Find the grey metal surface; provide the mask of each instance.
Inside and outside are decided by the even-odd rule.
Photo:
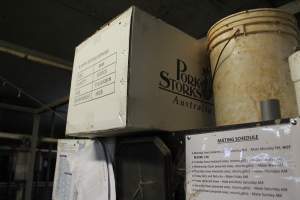
[[[260,102],[261,114],[262,121],[267,121],[272,120],[279,119],[281,118],[280,103],[278,99],[267,99],[269,100],[262,101]]]
[[[144,138],[138,137],[140,138],[129,138],[126,140],[122,141],[121,140],[117,146],[116,164],[115,172],[117,177],[117,195],[120,200],[134,199],[151,200],[170,200],[172,195],[170,184],[171,178],[171,154],[170,150],[160,138],[156,137],[148,137]]]

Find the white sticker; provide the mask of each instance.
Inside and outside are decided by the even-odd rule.
[[[130,38],[131,16],[133,11],[131,7],[125,12],[103,27],[93,35],[77,47],[74,60],[74,65],[72,73],[72,78],[66,130],[66,134],[78,134],[84,137],[84,134],[116,128],[122,128],[126,126],[127,108],[127,87],[128,57]]]

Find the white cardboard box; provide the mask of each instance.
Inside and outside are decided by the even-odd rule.
[[[206,51],[206,40],[197,40],[177,29],[135,7],[132,7],[104,26],[92,36],[82,43],[76,48],[71,87],[66,134],[71,135],[90,137],[95,135],[106,136],[127,132],[145,130],[163,130],[170,131],[199,128],[214,125],[214,120],[212,99],[209,95],[208,86],[210,76],[208,58]]]

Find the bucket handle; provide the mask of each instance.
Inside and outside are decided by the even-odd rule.
[[[237,29],[227,41],[221,51],[218,57],[217,61],[215,65],[213,74],[212,75],[212,81],[211,86],[213,92],[213,87],[215,76],[220,67],[219,62],[222,55],[225,49],[231,40],[237,36],[240,32],[240,29]]]

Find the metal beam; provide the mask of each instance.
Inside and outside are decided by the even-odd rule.
[[[0,132],[0,140],[1,138],[4,139],[19,140],[26,139],[30,139],[31,137],[31,135],[25,134],[16,133]],[[57,143],[57,140],[59,139],[47,137],[42,137],[37,141],[44,143]]]
[[[42,138],[41,137],[39,141],[45,143],[57,143],[58,139],[55,138],[43,137]]]
[[[0,40],[0,52],[8,53],[9,54],[38,63],[50,66],[69,71],[72,71],[72,62],[67,61],[57,57],[33,50],[17,45],[13,44],[9,42]]]
[[[26,139],[24,138],[28,139],[32,136],[28,135],[23,134],[25,135],[20,134],[8,133],[4,132],[0,132],[0,138],[5,139],[19,140]]]
[[[30,158],[28,162],[28,165],[26,177],[25,196],[25,200],[32,200],[32,190],[34,174],[34,170],[36,157],[36,152],[38,140],[38,136],[40,121],[40,115],[36,114],[33,118],[33,127],[31,140],[30,151]]]
[[[47,111],[49,111],[50,109],[50,111],[57,107],[61,106],[67,103],[68,103],[69,99],[69,98],[70,97],[66,96],[62,98],[53,102],[42,107],[36,110],[36,113],[41,113]]]
[[[24,147],[22,148],[18,147],[4,146],[0,146],[0,150],[7,151],[12,151],[17,152],[15,151],[22,152],[28,152],[28,149],[24,148]],[[55,153],[58,151],[54,149],[48,150],[50,149],[42,149],[38,148],[36,149],[38,152],[42,152],[49,153],[49,151]]]
[[[292,14],[296,14],[300,12],[300,2],[299,0],[296,0],[292,1],[279,7],[279,8],[288,12]]]
[[[26,107],[14,105],[4,103],[0,103],[0,109],[9,110],[20,112],[30,113],[32,114],[36,112],[35,109],[28,107]]]
[[[36,114],[41,113],[46,111],[50,111],[55,108],[63,105],[68,103],[70,97],[66,96],[53,102],[45,105],[40,108],[34,108],[21,106],[9,104],[4,103],[0,103],[0,109],[6,110],[10,110],[20,112],[28,113],[32,114]],[[56,111],[59,112],[61,111]]]

